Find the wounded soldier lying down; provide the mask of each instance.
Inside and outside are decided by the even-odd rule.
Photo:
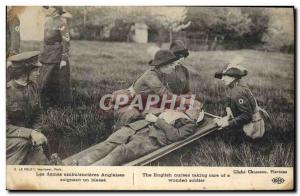
[[[125,163],[136,159],[171,143],[184,139],[193,134],[197,128],[197,123],[200,119],[200,104],[198,101],[192,109],[187,110],[184,112],[171,110],[167,110],[159,114],[158,117],[153,114],[147,114],[144,120],[139,120],[122,127],[104,141],[94,146],[93,150],[78,160],[75,161],[77,165],[104,165],[108,166],[117,165],[121,165]]]

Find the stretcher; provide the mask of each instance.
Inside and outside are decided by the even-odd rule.
[[[165,146],[146,155],[130,162],[123,164],[123,166],[141,166],[146,165],[182,147],[200,138],[205,136],[212,132],[217,130],[219,128],[218,127],[214,121],[215,118],[221,118],[219,117],[209,113],[205,113],[204,120],[199,125],[199,129],[194,134],[183,140],[175,142],[169,145]],[[73,160],[77,160],[88,153],[94,149],[93,145],[92,147],[86,149],[63,160],[63,164],[67,165],[71,164]]]

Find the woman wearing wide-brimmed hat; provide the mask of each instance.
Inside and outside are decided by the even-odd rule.
[[[43,6],[47,11],[48,16],[45,23],[44,28],[44,39],[43,50],[41,54],[40,61],[43,65],[40,77],[41,81],[41,100],[43,106],[62,105],[67,105],[71,103],[72,96],[71,95],[70,72],[69,58],[70,36],[69,30],[66,17],[62,16],[67,13],[62,6]]]
[[[236,134],[243,133],[250,138],[254,139],[261,138],[264,134],[265,130],[264,121],[261,116],[260,112],[268,117],[268,114],[263,109],[259,107],[256,100],[248,86],[242,78],[246,76],[248,72],[246,69],[239,65],[230,65],[225,66],[222,70],[215,73],[215,78],[221,79],[227,87],[226,92],[227,99],[226,108],[227,116],[223,118],[216,120],[217,125],[222,129],[229,130],[233,130]]]
[[[132,98],[137,95],[141,96],[143,100],[143,106],[149,95],[157,95],[161,97],[164,95],[171,97],[175,94],[177,95],[186,94],[185,88],[182,88],[181,92],[177,90],[176,93],[172,92],[169,81],[174,75],[177,64],[178,58],[172,51],[168,50],[160,50],[156,52],[153,60],[149,61],[151,68],[145,71],[132,85],[129,89],[123,90],[119,93],[124,93],[125,90],[128,95]],[[124,106],[115,112],[115,116],[116,122],[115,126],[118,128],[126,124],[139,117],[141,113],[149,112],[147,111],[141,111],[135,108],[128,110],[129,106]],[[176,82],[177,86],[183,87],[188,86],[188,77],[186,77],[185,80],[172,80],[172,82]],[[151,110],[155,108],[160,107],[157,105],[151,105]]]
[[[147,71],[134,82],[132,86],[132,90],[137,94],[142,94],[147,95],[151,93],[157,94],[158,95],[169,94],[173,94],[169,88],[169,84],[166,80],[166,75],[171,75],[174,71],[177,64],[176,63],[178,59],[170,50],[159,50],[155,55],[153,60],[149,61],[149,65],[153,67],[152,68],[147,70]]]

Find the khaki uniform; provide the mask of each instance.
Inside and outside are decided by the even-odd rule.
[[[37,109],[39,108],[39,101],[37,85],[32,82],[25,84],[19,84],[12,79],[7,85],[6,91],[7,95],[7,114],[6,141],[6,156],[8,165],[29,164],[47,164],[48,160],[44,154],[41,147],[34,148],[31,144],[30,136],[33,129],[25,128],[32,125],[34,117],[37,113]]]
[[[58,104],[62,105],[71,103],[72,96],[71,93],[70,74],[69,55],[70,39],[70,35],[66,19],[63,17],[58,15],[54,16],[48,17],[45,23],[44,38],[44,45],[43,50],[40,57],[40,61],[43,65],[40,72],[41,96],[42,105],[46,106],[54,104]],[[60,70],[60,63],[62,60],[67,62],[67,65]]]
[[[190,91],[189,86],[189,74],[187,68],[181,65],[177,66],[173,73],[167,74],[169,75],[159,72],[156,68],[148,70],[139,78],[137,80],[133,85],[133,88],[136,94],[148,95],[151,94],[163,95],[166,94],[178,94],[176,95],[184,94],[188,93]]]
[[[232,113],[234,117],[229,122],[229,126],[224,129],[226,135],[230,135],[230,137],[224,137],[226,143],[230,143],[232,145],[239,145],[243,143],[252,143],[251,148],[256,152],[270,153],[270,151],[272,148],[266,140],[265,141],[266,137],[253,139],[247,136],[243,130],[243,126],[251,122],[254,114],[256,106],[255,99],[252,94],[249,88],[241,78],[238,83],[230,88],[227,92],[227,97],[226,106],[231,108]]]
[[[20,22],[18,17],[11,14],[8,14],[7,18],[6,29],[6,57],[8,57],[19,53],[20,51]],[[10,81],[11,77],[10,68],[9,66],[6,71],[6,80],[7,82]]]
[[[241,80],[233,86],[227,92],[227,107],[230,107],[232,111],[234,117],[233,119],[229,121],[229,127],[227,128],[241,128],[246,124],[250,122],[251,122],[253,114],[255,113],[256,104],[255,103],[255,99],[251,93],[251,92],[247,84]]]
[[[146,71],[143,75],[136,80],[132,86],[135,94],[140,94],[142,97],[144,103],[143,104],[145,107],[148,95],[153,94],[159,95],[160,96],[177,94],[175,95],[186,94],[190,92],[189,79],[189,74],[187,68],[181,65],[176,67],[173,73],[167,75],[160,72],[156,69],[150,69]],[[117,119],[116,126],[118,128],[131,122],[138,118],[141,111],[139,111],[136,109],[128,110],[129,106],[118,109],[115,114],[115,118]],[[155,105],[151,107],[156,107]]]
[[[170,89],[167,88],[167,84],[165,80],[164,79],[163,74],[158,71],[158,70],[154,68],[155,69],[150,69],[145,72],[142,76],[138,78],[134,84],[132,86],[135,92],[135,94],[140,94],[144,96],[146,96],[150,94],[162,95],[167,94],[172,94],[170,90]]]
[[[190,89],[189,74],[188,70],[185,66],[181,65],[177,65],[173,73],[166,76],[165,75],[165,80],[168,85],[168,87],[171,91],[173,93],[178,95],[182,94],[186,94],[190,93]]]
[[[120,165],[126,162],[131,161],[142,156],[147,154],[164,146],[185,138],[192,134],[196,131],[196,126],[192,122],[185,119],[179,119],[175,126],[171,126],[162,119],[158,119],[156,123],[152,123],[145,120],[139,120],[135,122],[122,127],[117,131],[112,134],[108,139],[101,143],[96,145],[93,151],[89,152],[86,156],[78,160],[79,165]]]
[[[39,100],[38,87],[36,83],[32,82],[30,82],[26,84],[20,84],[13,80],[11,80],[11,81],[7,83],[6,94],[7,92],[7,99],[6,103],[7,111],[7,116],[11,124],[22,127],[29,127],[33,125],[35,117],[38,113],[39,107]]]

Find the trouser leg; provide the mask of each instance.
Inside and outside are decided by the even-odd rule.
[[[81,158],[77,160],[79,165],[89,165],[101,159],[111,152],[113,149],[122,144],[124,144],[128,142],[129,138],[133,135],[134,135],[135,131],[127,127],[122,127],[122,128],[118,130],[109,136],[106,141],[100,143],[94,146],[92,152],[91,150],[88,154]]]
[[[148,137],[135,137],[133,140],[126,144],[123,144],[117,147],[109,154],[105,157],[99,161],[91,165],[104,166],[110,166],[121,165],[127,162],[134,160],[151,152],[159,148],[160,148],[160,146],[155,139]]]
[[[31,145],[30,141],[24,138],[7,138],[6,141],[6,164],[9,165],[19,165],[24,164],[27,156],[31,147]]]
[[[97,143],[97,147],[92,151],[83,157],[78,160],[78,165],[90,165],[98,160],[102,159],[104,157],[111,152],[114,148],[118,146],[119,144],[108,142],[110,141],[105,141],[98,144]]]

